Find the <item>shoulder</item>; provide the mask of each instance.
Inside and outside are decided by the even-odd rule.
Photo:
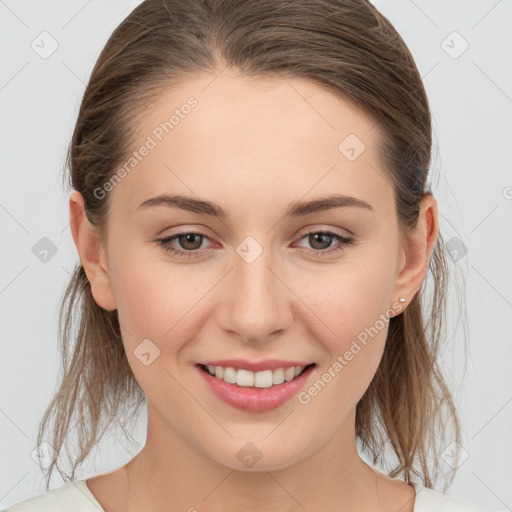
[[[453,496],[450,496],[426,487],[418,483],[412,483],[416,492],[416,500],[413,512],[489,512],[491,511],[464,500]]]
[[[71,481],[58,488],[50,490],[43,494],[28,499],[18,503],[5,510],[5,512],[66,512],[70,511],[77,512],[105,512],[96,500],[88,488],[85,480],[77,480]]]

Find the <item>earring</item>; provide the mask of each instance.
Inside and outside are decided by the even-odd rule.
[[[407,300],[403,297],[400,297],[399,300],[402,304],[403,303]]]

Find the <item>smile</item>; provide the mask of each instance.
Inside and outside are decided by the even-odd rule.
[[[235,384],[241,387],[245,387],[268,388],[282,384],[293,380],[302,374],[305,369],[312,365],[283,368],[278,368],[273,370],[269,369],[255,372],[243,369],[236,369],[233,367],[228,367],[209,365],[201,365],[202,369],[211,375],[230,384]]]
[[[232,365],[236,364],[247,368],[235,368],[235,366],[224,366],[217,364],[195,364],[199,375],[210,391],[224,402],[232,407],[254,413],[269,411],[279,407],[299,393],[306,384],[315,368],[317,363],[289,366],[283,361],[254,363],[229,361]],[[255,371],[247,370],[251,365]]]

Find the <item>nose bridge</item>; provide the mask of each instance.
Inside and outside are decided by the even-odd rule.
[[[264,248],[253,237],[247,237],[236,249],[233,260],[234,268],[229,283],[228,289],[222,300],[221,326],[224,330],[235,332],[247,341],[263,341],[277,331],[287,328],[291,315],[287,302],[286,287],[275,274],[273,253],[270,248]]]

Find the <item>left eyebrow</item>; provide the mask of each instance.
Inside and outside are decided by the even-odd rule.
[[[161,205],[183,209],[197,214],[210,216],[225,220],[228,216],[228,212],[214,202],[197,199],[192,197],[180,195],[171,195],[164,194],[148,199],[139,205],[137,209]],[[373,211],[372,206],[363,200],[352,196],[342,195],[332,195],[325,197],[312,200],[305,202],[296,202],[291,204],[285,213],[285,217],[302,217],[319,211],[323,211],[335,208],[348,207],[354,207],[366,209]]]
[[[293,203],[288,209],[285,216],[298,217],[321,211],[337,208],[346,207],[354,207],[366,209],[373,211],[372,206],[363,200],[352,196],[342,195],[331,195],[326,197],[312,200],[310,201]]]

